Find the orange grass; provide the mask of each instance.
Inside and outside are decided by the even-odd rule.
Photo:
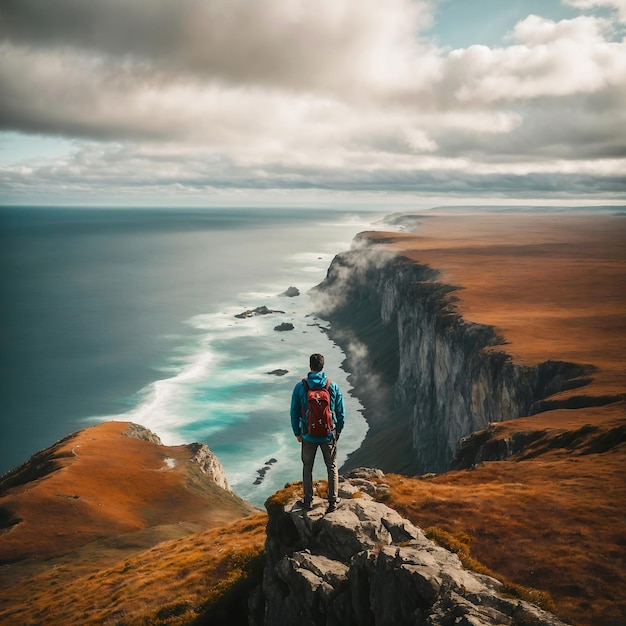
[[[0,622],[62,624],[128,623],[132,616],[160,607],[165,613],[153,615],[148,623],[173,623],[202,603],[221,579],[223,589],[237,577],[237,560],[249,561],[262,549],[264,518],[234,527],[242,530],[242,538],[231,538],[236,531],[225,525],[252,512],[255,508],[219,487],[190,462],[192,452],[185,446],[167,447],[121,435],[129,424],[113,421],[77,432],[39,454],[30,466],[32,472],[16,482],[16,474],[4,478],[0,503],[1,519],[19,522],[2,529],[0,538]],[[182,538],[197,531],[217,527],[213,536],[209,529],[187,541]],[[220,544],[222,552],[213,554],[204,542]],[[208,558],[206,568],[197,565],[205,553]],[[212,573],[211,566],[221,573]]]
[[[218,528],[198,532],[181,539],[165,542],[119,562],[115,565],[87,575],[76,576],[71,564],[58,567],[53,566],[25,581],[20,581],[2,591],[9,605],[0,610],[0,623],[66,625],[115,624],[119,625],[148,624],[156,626],[167,624],[171,626],[189,623],[228,592],[229,588],[248,575],[250,563],[262,554],[265,537],[266,514],[256,514]]]
[[[267,499],[265,504],[266,508],[276,506],[283,507],[299,498],[303,498],[304,494],[301,481],[294,481],[296,482],[287,483],[283,489],[279,490],[273,494]],[[327,500],[328,494],[328,485],[327,480],[321,479],[313,482],[314,496]]]
[[[440,282],[463,287],[453,294],[460,299],[456,306],[465,320],[493,326],[508,342],[504,348],[515,360],[530,365],[550,359],[589,363],[598,367],[589,390],[596,394],[624,393],[626,341],[626,218],[605,213],[525,213],[454,215],[433,211],[419,224],[419,234],[370,234],[373,239],[384,237],[391,247],[411,259],[440,270]]]
[[[108,422],[79,432],[61,441],[46,452],[46,459],[58,469],[35,480],[5,490],[0,501],[0,508],[13,518],[23,520],[0,535],[0,562],[9,562],[31,558],[40,560],[60,555],[100,538],[114,534],[137,533],[158,525],[179,524],[191,521],[202,526],[230,521],[251,512],[253,507],[229,494],[204,477],[189,463],[192,453],[184,446],[167,447],[121,435],[129,424],[120,422]],[[166,458],[174,459],[175,467],[169,467],[165,462]]]
[[[461,533],[471,538],[472,556],[495,573],[519,585],[547,592],[553,597],[558,616],[572,624],[594,626],[626,623],[626,574],[624,566],[624,549],[626,545],[626,482],[623,471],[626,464],[626,443],[602,455],[579,455],[566,451],[553,451],[529,460],[483,463],[474,469],[448,473],[428,479],[408,478],[395,475],[386,476],[392,491],[386,503],[423,528],[436,527],[454,535]]]

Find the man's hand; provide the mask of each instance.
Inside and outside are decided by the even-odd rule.
[[[298,435],[299,436],[296,436],[297,441],[300,443],[302,442],[302,437]]]

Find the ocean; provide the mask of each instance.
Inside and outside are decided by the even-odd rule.
[[[300,449],[290,429],[289,408],[292,388],[308,371],[308,355],[316,351],[326,355],[326,374],[343,388],[348,418],[339,449],[340,463],[361,444],[367,430],[359,400],[352,395],[342,363],[345,355],[326,337],[324,322],[314,317],[307,291],[323,279],[335,253],[348,249],[355,233],[376,227],[381,214],[340,210],[232,209],[105,209],[0,207],[0,474],[18,466],[32,454],[75,431],[108,419],[132,421],[152,429],[167,446],[198,441],[206,443],[222,462],[233,491],[259,507],[269,495],[289,481],[301,479]],[[239,318],[234,316],[262,305],[282,313]],[[316,461],[316,477],[326,477],[321,455]],[[299,289],[299,297],[282,295],[290,286]],[[283,322],[293,324],[293,331],[274,330]]]

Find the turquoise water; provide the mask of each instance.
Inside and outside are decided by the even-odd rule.
[[[361,443],[366,431],[359,401],[352,396],[342,367],[343,353],[325,336],[323,323],[313,317],[307,291],[322,280],[335,253],[348,248],[355,233],[372,227],[379,214],[324,210],[309,213],[272,209],[184,210],[4,209],[0,210],[0,258],[2,262],[0,323],[4,348],[0,360],[0,471],[7,471],[61,437],[93,423],[110,419],[131,420],[153,429],[168,445],[202,440],[219,456],[234,491],[257,505],[286,482],[300,478],[299,448],[289,426],[289,402],[293,385],[306,373],[309,353],[322,352],[326,357],[326,373],[344,389],[348,418],[340,446],[340,462]],[[262,305],[285,312],[239,319],[234,315]],[[260,484],[253,484],[269,459],[276,459]],[[290,285],[298,288],[302,295],[292,298],[281,295]],[[273,330],[281,322],[293,323],[293,331]],[[317,464],[317,476],[325,476],[321,457]],[[278,368],[289,371],[283,376],[269,373]]]

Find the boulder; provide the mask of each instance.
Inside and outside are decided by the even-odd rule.
[[[282,295],[280,296],[292,297],[296,297],[300,295],[300,293],[299,289],[293,286],[290,286],[286,291],[279,295]]]
[[[274,329],[276,331],[289,331],[294,330],[294,325],[288,322],[284,322],[279,325],[275,326]]]
[[[247,310],[241,313],[235,315],[236,318],[244,319],[255,316],[273,314],[284,314],[284,311],[278,310],[273,310],[268,308],[268,307],[264,305],[254,308],[256,309]]]
[[[154,443],[158,445],[163,445],[160,437],[144,426],[134,423],[129,423],[129,427],[122,431],[121,435],[138,439]]]

